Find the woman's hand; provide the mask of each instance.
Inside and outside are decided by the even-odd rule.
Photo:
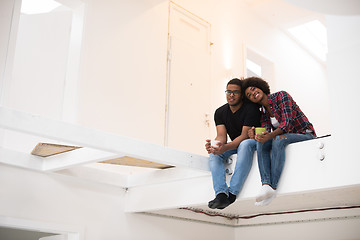
[[[259,142],[264,143],[270,140],[271,138],[272,140],[272,138],[271,134],[267,131],[265,131],[261,134],[256,134],[255,139],[256,140]]]
[[[270,140],[276,137],[277,136],[279,136],[279,139],[283,139],[287,137],[286,136],[280,128],[275,129],[277,130],[270,132],[272,133],[270,133],[266,131],[262,133],[264,134],[257,134],[255,137],[255,138],[258,142],[265,143],[265,142]]]

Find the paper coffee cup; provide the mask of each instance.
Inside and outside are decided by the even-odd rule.
[[[211,140],[211,146],[216,148],[220,146],[217,145],[221,142],[218,140]]]
[[[256,127],[255,130],[255,134],[262,134],[265,130],[266,132],[266,129],[261,127]]]

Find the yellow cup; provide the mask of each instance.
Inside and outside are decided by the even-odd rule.
[[[265,130],[266,132],[266,129],[261,127],[256,127],[255,130],[255,134],[262,134]]]

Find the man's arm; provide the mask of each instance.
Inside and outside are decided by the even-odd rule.
[[[225,145],[227,141],[227,131],[225,125],[217,125],[216,128],[217,135],[215,139],[216,140],[220,141],[219,147]],[[208,139],[206,141],[205,147],[208,153],[214,153],[214,149],[215,148],[211,147],[210,141],[212,140]]]
[[[216,127],[217,135],[215,139],[215,140],[219,140],[222,144],[226,144],[227,142],[227,131],[225,125],[217,125]]]
[[[216,155],[219,154],[221,154],[229,150],[235,149],[239,146],[242,141],[249,138],[248,136],[248,132],[251,127],[249,126],[243,126],[241,135],[236,138],[232,141],[228,143],[223,144],[223,143],[220,139],[216,139],[221,141],[221,143],[218,148],[213,148],[212,153]],[[226,138],[226,135],[225,136]]]

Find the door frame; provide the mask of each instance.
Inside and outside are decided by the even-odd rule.
[[[211,27],[210,23],[197,15],[184,8],[170,0],[169,2],[168,13],[168,38],[167,53],[166,76],[166,84],[165,91],[166,89],[165,98],[165,111],[164,134],[164,146],[168,146],[169,134],[169,113],[170,91],[170,85],[171,63],[171,46],[172,48],[171,41],[171,17],[172,9],[176,9],[178,11],[191,18],[195,18],[200,20],[208,25],[208,39],[210,44],[208,46],[208,50],[211,55],[211,46],[212,44],[210,39],[211,33]],[[211,78],[211,71],[210,73],[209,72]],[[210,61],[211,63],[211,58]]]

